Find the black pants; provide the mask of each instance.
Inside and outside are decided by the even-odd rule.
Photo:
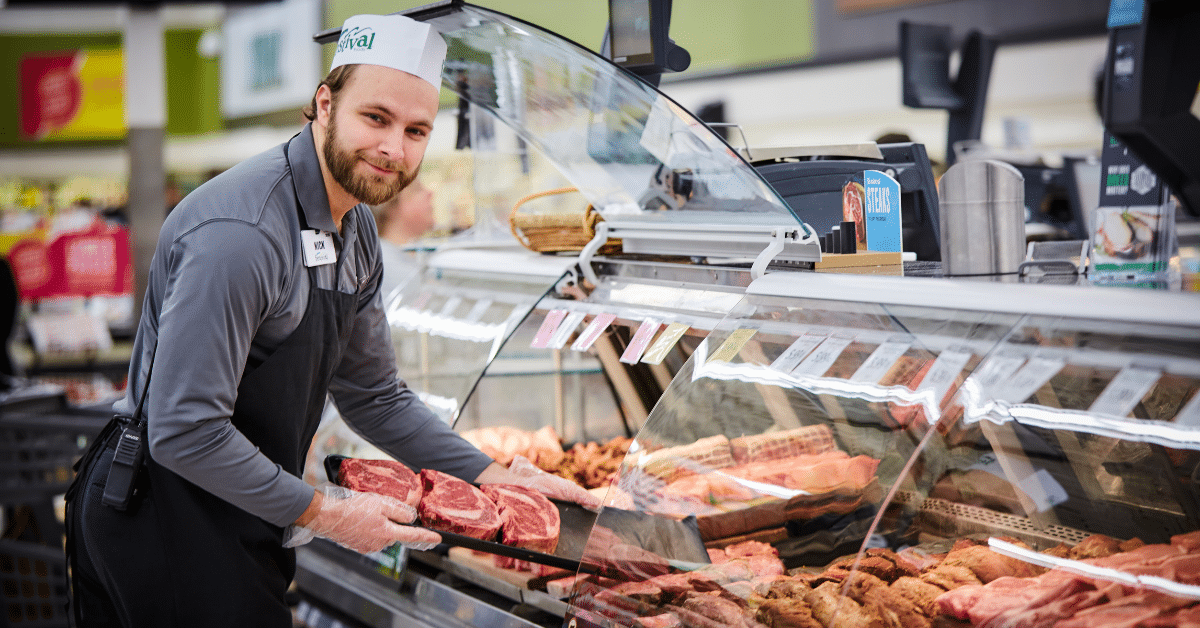
[[[73,600],[84,628],[111,626],[158,628],[192,626],[208,628],[233,626],[290,628],[293,619],[283,597],[294,573],[294,551],[281,548],[281,528],[270,526],[150,462],[139,476],[141,498],[134,508],[122,513],[100,503],[114,450],[106,448],[80,473],[87,474],[68,512],[74,558]]]

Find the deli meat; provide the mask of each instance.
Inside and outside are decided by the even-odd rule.
[[[421,483],[417,475],[405,465],[393,460],[351,459],[343,460],[338,469],[338,483],[342,486],[356,491],[377,493],[393,497],[415,508],[420,504],[423,491]]]
[[[482,486],[480,490],[498,506],[500,522],[500,541],[508,545],[545,553],[552,553],[557,546],[561,523],[558,509],[546,497],[534,490],[522,486],[492,484]]]
[[[426,527],[485,540],[494,540],[501,526],[501,520],[496,505],[481,491],[465,481],[435,470],[427,469],[421,471],[420,478],[424,494],[418,509],[419,517]]]

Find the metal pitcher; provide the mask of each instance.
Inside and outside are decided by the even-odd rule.
[[[1025,255],[1025,216],[1023,175],[1011,165],[993,160],[970,160],[958,163],[948,169],[938,183],[941,220],[941,256],[944,274],[949,276],[1015,274]]]

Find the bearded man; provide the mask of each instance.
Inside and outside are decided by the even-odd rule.
[[[435,532],[410,525],[416,511],[395,499],[364,493],[318,490],[301,480],[302,467],[328,391],[345,419],[374,444],[412,467],[436,469],[475,483],[518,483],[595,508],[599,503],[579,486],[552,476],[517,477],[451,431],[399,380],[379,289],[382,267],[377,231],[368,205],[388,201],[413,180],[419,170],[437,114],[445,43],[432,27],[398,15],[360,15],[346,20],[331,69],[304,114],[311,122],[290,141],[234,167],[189,194],[167,218],[158,241],[129,371],[127,395],[115,407],[117,415],[85,456],[68,497],[68,547],[72,568],[72,605],[80,626],[292,626],[285,595],[295,571],[294,545],[318,535],[365,554],[398,543],[427,547],[441,540]],[[140,442],[147,445],[143,458],[132,454]]]

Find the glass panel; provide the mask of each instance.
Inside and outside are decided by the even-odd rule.
[[[428,20],[446,37],[449,47],[443,78],[446,86],[516,131],[523,141],[540,150],[607,219],[728,223],[734,213],[739,223],[794,224],[797,219],[773,190],[710,129],[657,90],[590,51],[536,27],[504,15],[468,5],[462,10]]]
[[[917,578],[949,590],[937,596],[934,612],[977,625],[1099,626],[1104,625],[1184,625],[1200,609],[1200,500],[1197,495],[1200,466],[1200,332],[1196,328],[1033,317],[1024,318],[960,389],[954,405],[963,409],[941,444],[947,462],[907,532],[892,556],[915,558],[923,566]],[[869,575],[856,575],[859,589],[872,586]]]
[[[831,563],[869,545],[886,545],[906,531],[920,501],[913,498],[882,516],[887,494],[925,495],[945,462],[922,454],[922,443],[942,433],[929,427],[949,424],[955,410],[946,402],[1019,319],[1014,316],[773,297],[744,298],[695,351],[672,382],[633,443],[599,518],[585,555],[585,569],[600,572],[584,581],[569,613],[577,620],[594,625],[648,625],[674,617],[685,625],[702,625],[701,616],[722,625],[745,625],[753,619],[771,625],[792,625],[760,613],[772,582],[787,571],[803,575],[794,581],[804,586]]]
[[[970,381],[963,391],[964,427],[982,430],[993,450],[1006,449],[1011,471],[1002,475],[1020,507],[1011,511],[1042,522],[1072,528],[1071,538],[1098,533],[1125,540],[1138,536],[1144,542],[1168,543],[1170,536],[1200,528],[1200,504],[1197,500],[1194,474],[1200,466],[1200,397],[1200,342],[1195,329],[1151,325],[1131,326],[1099,321],[1075,321],[1030,317],[1017,326],[991,359],[1013,373],[1003,382]]]
[[[544,276],[491,273],[450,272],[437,268],[434,254],[435,267],[427,266],[397,287],[384,301],[399,377],[435,414],[452,425],[464,411],[464,403],[487,366],[497,355],[502,344],[554,282]],[[313,482],[325,480],[322,461],[329,454],[381,458],[386,456],[347,426],[332,404],[328,403],[306,463],[305,478]],[[486,261],[480,261],[480,269],[487,268]]]
[[[627,430],[622,427],[622,412],[597,358],[591,353],[574,351],[568,346],[557,348],[537,348],[530,345],[545,322],[547,311],[540,303],[509,337],[495,359],[488,367],[471,396],[456,427],[458,431],[500,427],[533,432],[548,426],[553,428],[557,439],[569,443],[596,441],[627,435]]]
[[[449,423],[456,418],[463,402],[490,361],[495,358],[502,343],[549,287],[525,277],[444,275],[436,269],[426,271],[421,281],[409,283],[388,305],[387,310],[400,377]]]
[[[700,342],[740,299],[735,283],[749,281],[745,271],[674,269],[664,265],[608,262],[602,282],[587,296],[567,282],[559,284],[563,291],[547,294],[506,340],[470,396],[454,428],[505,465],[517,454],[524,455],[544,470],[573,478],[587,489],[599,489],[601,497],[648,412]],[[713,284],[686,283],[685,278],[711,280]],[[642,347],[637,359],[629,350],[630,345]],[[669,275],[672,280],[648,278],[656,274]]]
[[[722,322],[672,383],[633,444],[588,545],[585,567],[597,573],[583,580],[569,614],[586,625],[702,625],[859,625],[1182,625],[1200,609],[1200,326],[1151,325],[762,297],[750,297]],[[674,546],[645,535],[644,526],[625,515],[629,512],[694,525],[692,536],[707,546],[710,565],[688,553],[688,533],[677,533]]]

